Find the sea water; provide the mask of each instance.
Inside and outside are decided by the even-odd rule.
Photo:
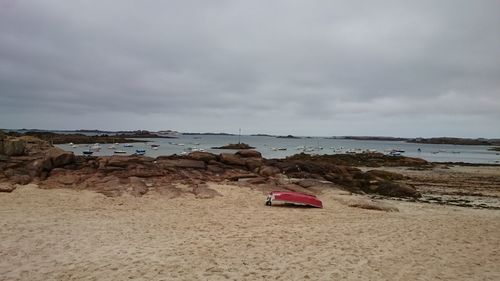
[[[132,143],[133,147],[125,147],[123,143],[115,145],[117,150],[122,150],[127,153],[121,155],[131,155],[138,149],[146,149],[146,156],[155,157],[162,155],[185,154],[191,151],[201,149],[212,153],[235,152],[231,150],[220,150],[211,148],[229,144],[241,142],[249,144],[262,153],[264,158],[282,158],[302,152],[312,154],[330,154],[343,153],[350,151],[370,150],[385,153],[393,149],[404,151],[401,155],[420,158],[434,162],[458,162],[475,163],[496,164],[500,163],[500,152],[489,151],[490,146],[468,145],[422,144],[399,141],[382,141],[337,139],[321,137],[279,138],[267,136],[199,135],[179,135],[179,137],[170,139],[164,138],[138,139],[142,142]],[[56,145],[65,150],[71,151],[80,156],[84,150],[89,150],[89,145],[79,145],[72,147],[68,144]],[[101,144],[101,149],[92,155],[96,156],[113,155],[115,150],[107,148],[112,144]],[[159,145],[156,150],[152,149],[152,144]]]

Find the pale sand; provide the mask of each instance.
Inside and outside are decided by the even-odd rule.
[[[326,205],[324,209],[269,207],[264,206],[265,197],[261,192],[242,187],[211,185],[225,196],[211,199],[196,199],[189,197],[170,199],[149,195],[142,198],[123,197],[109,198],[88,191],[54,190],[41,190],[31,186],[22,187],[9,194],[0,194],[0,280],[280,280],[500,280],[500,211],[387,201],[400,212],[386,212],[348,207],[346,203],[358,200],[359,196],[342,195],[336,190],[326,190],[320,197]]]

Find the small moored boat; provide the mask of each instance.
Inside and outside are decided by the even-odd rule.
[[[310,206],[318,208],[322,208],[323,206],[321,201],[314,195],[297,192],[289,191],[273,191],[267,196],[266,205],[270,206],[276,201],[284,203],[289,203],[293,204]]]

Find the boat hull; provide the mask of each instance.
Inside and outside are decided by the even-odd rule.
[[[323,206],[322,202],[317,197],[313,195],[290,191],[273,191],[268,195],[266,203],[267,205],[271,205],[275,202],[289,203],[294,204],[304,205],[318,208],[322,208]]]

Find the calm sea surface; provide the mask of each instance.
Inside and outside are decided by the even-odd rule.
[[[304,152],[304,146],[308,150],[304,153],[317,154],[327,154],[344,153],[349,150],[364,150],[369,149],[384,153],[392,149],[397,149],[405,152],[401,155],[421,158],[435,162],[452,162],[485,163],[493,164],[500,163],[500,153],[488,150],[489,146],[440,145],[432,144],[418,144],[395,141],[367,141],[336,139],[331,139],[320,137],[301,138],[295,139],[269,137],[265,136],[241,136],[241,141],[255,147],[266,158],[283,158],[297,153]],[[232,143],[238,143],[239,136],[199,135],[180,135],[179,138],[173,139],[158,138],[150,139],[140,139],[145,142],[133,143],[133,147],[126,147],[122,144],[116,145],[116,150],[122,150],[127,153],[119,155],[126,155],[135,153],[136,149],[145,149],[147,156],[156,157],[162,155],[169,155],[186,153],[193,149],[203,149],[211,153],[232,152],[227,150],[215,150],[210,147],[220,146]],[[56,145],[65,150],[71,151],[80,156],[84,150],[89,150],[89,145],[79,145],[74,148],[67,144]],[[115,150],[108,148],[111,144],[100,144],[101,149],[92,154],[96,156],[113,155]],[[151,149],[151,144],[159,145],[157,150]],[[287,150],[277,150],[278,148]]]

